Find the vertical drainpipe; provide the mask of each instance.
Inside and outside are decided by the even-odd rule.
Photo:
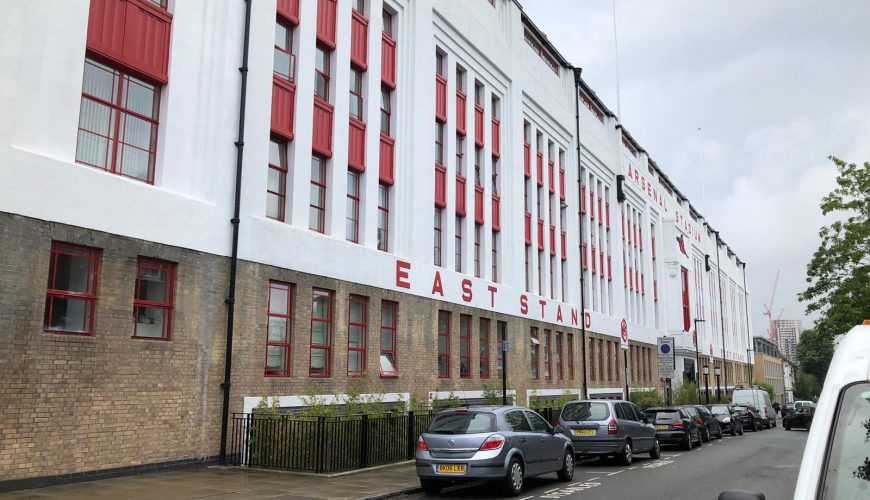
[[[748,295],[746,281],[746,262],[741,262],[743,270],[744,300],[745,305],[744,310],[746,322],[747,334],[747,363],[748,375],[747,382],[751,387],[752,381],[752,358],[749,353],[751,348],[754,355],[754,347],[752,344],[752,338],[750,330],[749,317],[749,308]]]
[[[579,112],[579,96],[582,68],[572,67],[574,78],[575,92],[573,96],[575,103],[576,147],[578,171],[578,193],[580,197],[578,204],[579,224],[579,233],[581,253],[583,250],[582,244],[584,236],[583,225],[583,215],[580,208],[583,204],[581,187],[583,180],[580,175],[582,170],[580,135]],[[583,359],[583,399],[588,399],[587,361],[586,350],[585,304],[585,273],[582,267],[582,254],[580,263],[581,301],[581,348]]]
[[[239,69],[241,77],[238,132],[238,138],[235,144],[237,149],[235,181],[234,206],[233,217],[230,221],[233,227],[229,285],[228,295],[225,301],[227,308],[226,343],[224,380],[221,386],[223,393],[223,399],[221,423],[220,463],[225,465],[227,442],[231,378],[235,293],[237,272],[242,172],[244,147],[244,139],[247,87],[248,62],[251,14],[251,0],[245,0],[245,20],[242,65]]]
[[[722,293],[722,289],[721,270],[719,256],[719,246],[720,240],[718,231],[714,231],[716,238],[717,277],[718,282],[717,285],[719,292],[720,314],[722,338],[722,358],[723,380],[726,396],[727,394],[727,363],[725,355],[725,330],[726,326],[724,320],[724,309]]]

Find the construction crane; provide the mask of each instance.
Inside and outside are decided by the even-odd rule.
[[[779,279],[781,270],[778,269],[776,275],[773,285],[771,294],[767,304],[764,305],[764,310],[763,314],[768,317],[768,330],[769,338],[772,342],[776,343],[776,335],[773,326],[773,307]]]

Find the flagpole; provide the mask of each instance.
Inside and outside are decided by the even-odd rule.
[[[619,71],[618,52],[617,29],[616,0],[612,0],[613,25],[614,35],[615,71],[616,69],[616,87],[617,109],[617,114],[618,120],[622,121],[621,108],[620,89],[619,80],[620,82]]]

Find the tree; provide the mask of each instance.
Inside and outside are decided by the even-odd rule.
[[[833,341],[833,337],[819,333],[818,329],[812,328],[803,332],[797,347],[796,353],[801,372],[814,375],[817,381],[824,381],[834,350]]]
[[[820,394],[821,390],[821,386],[816,376],[810,373],[803,372],[799,372],[795,386],[795,397],[800,400],[816,400]]]
[[[757,381],[753,383],[759,388],[765,390],[768,394],[771,401],[776,401],[776,394],[774,386],[765,382]]]
[[[833,157],[829,157],[838,171],[837,187],[823,199],[820,206],[823,215],[834,214],[836,219],[832,224],[822,227],[819,233],[821,243],[807,267],[808,288],[798,295],[799,300],[806,303],[806,314],[819,313],[820,317],[815,324],[816,334],[829,341],[870,317],[870,161],[860,166]],[[826,359],[818,359],[817,367],[825,366],[823,372],[811,372],[823,381],[831,356]]]

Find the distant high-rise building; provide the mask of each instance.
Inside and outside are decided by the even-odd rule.
[[[773,320],[771,325],[779,350],[792,363],[796,363],[796,349],[803,329],[801,320]]]

